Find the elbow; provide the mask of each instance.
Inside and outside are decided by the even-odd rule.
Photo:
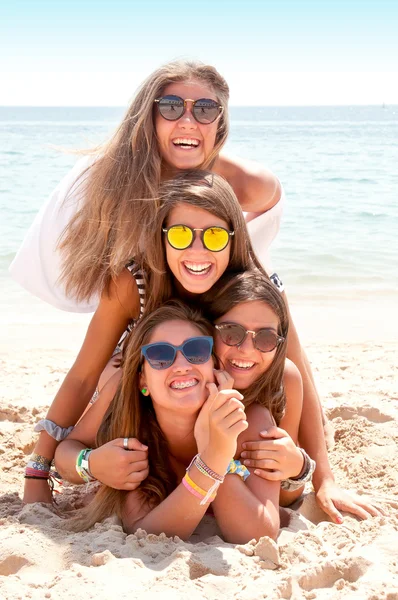
[[[279,518],[272,518],[269,516],[260,523],[256,523],[250,526],[244,526],[241,531],[225,532],[223,536],[226,542],[234,544],[246,544],[254,539],[257,541],[263,537],[268,537],[275,541],[278,537],[280,525]]]

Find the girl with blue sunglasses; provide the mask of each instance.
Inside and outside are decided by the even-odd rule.
[[[63,476],[73,482],[91,479],[90,467],[101,461],[102,450],[117,438],[123,438],[124,454],[135,454],[136,483],[128,490],[118,490],[102,485],[92,502],[75,517],[71,528],[85,529],[116,512],[128,533],[141,528],[150,533],[176,535],[186,540],[190,537],[211,505],[217,523],[225,540],[234,543],[242,543],[266,535],[276,539],[279,528],[279,484],[255,477],[236,458],[244,442],[262,427],[268,427],[274,422],[267,408],[257,406],[255,414],[245,406],[243,395],[233,388],[233,379],[226,373],[214,369],[212,327],[198,312],[179,302],[171,301],[139,321],[124,350],[123,368],[106,384],[97,401],[57,450],[55,459],[57,468]],[[129,443],[132,439],[136,445],[139,440],[143,447],[129,452]]]

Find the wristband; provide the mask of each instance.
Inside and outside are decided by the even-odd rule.
[[[250,473],[246,466],[242,464],[239,460],[232,459],[229,464],[227,471],[227,474],[235,474],[241,477],[244,481],[249,477]]]
[[[289,478],[281,481],[281,489],[285,491],[294,491],[302,487],[303,485],[311,480],[316,467],[316,462],[310,458],[306,451],[301,448],[299,449],[302,453],[305,461],[304,469],[300,478]]]
[[[77,457],[75,468],[76,467],[77,474],[87,483],[94,481],[96,481],[96,479],[91,473],[89,469],[88,458],[90,453],[92,449],[87,448],[80,451]]]

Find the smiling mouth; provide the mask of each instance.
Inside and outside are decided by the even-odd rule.
[[[183,265],[188,273],[194,276],[207,275],[210,271],[212,267],[212,263],[208,262],[200,263],[195,263],[187,261],[183,261]]]
[[[190,388],[195,387],[199,382],[197,379],[193,378],[193,379],[181,381],[176,380],[171,383],[170,386],[171,389],[178,390]]]
[[[239,369],[243,371],[248,371],[252,369],[256,364],[255,362],[236,359],[230,359],[229,362],[234,369]]]
[[[173,140],[172,139],[173,146],[185,149],[191,149],[189,150],[196,148],[200,145],[200,141],[196,139],[186,138],[177,138]]]

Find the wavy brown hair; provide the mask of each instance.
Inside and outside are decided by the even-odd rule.
[[[80,176],[72,187],[70,194],[84,198],[83,203],[62,234],[59,246],[63,256],[63,266],[61,277],[68,295],[80,300],[88,299],[95,293],[101,292],[120,272],[128,260],[139,254],[142,243],[150,233],[149,225],[152,221],[159,205],[159,187],[162,175],[162,162],[154,125],[154,100],[160,96],[168,84],[184,81],[198,81],[211,89],[224,109],[219,118],[215,145],[210,155],[201,168],[210,168],[226,140],[229,128],[227,107],[229,96],[229,89],[227,83],[214,67],[193,61],[175,61],[160,67],[144,81],[131,103],[124,118],[112,137],[107,143],[92,150],[97,157],[94,161]]]
[[[260,301],[265,303],[270,307],[277,317],[279,322],[278,329],[278,334],[286,339],[278,345],[274,358],[269,368],[246,389],[242,391],[245,397],[244,402],[246,407],[255,402],[267,407],[278,425],[285,412],[286,398],[283,383],[287,344],[287,338],[289,323],[288,313],[282,295],[264,273],[257,270],[251,270],[237,275],[227,274],[220,279],[207,294],[202,296],[202,306],[205,313],[212,322],[222,318],[228,311],[242,303],[252,301]]]
[[[223,177],[206,171],[195,170],[182,172],[174,178],[162,184],[159,197],[161,205],[150,228],[152,233],[147,239],[141,257],[137,257],[137,261],[142,269],[147,275],[147,293],[145,309],[150,312],[174,294],[171,273],[167,264],[165,252],[165,236],[161,229],[167,226],[169,216],[171,211],[182,203],[188,204],[207,211],[226,222],[235,233],[230,239],[231,250],[229,263],[227,269],[227,273],[239,273],[254,267],[258,263],[253,251],[240,205],[231,187]]]
[[[117,438],[134,437],[148,446],[149,474],[139,487],[142,502],[157,505],[173,491],[177,484],[168,459],[168,450],[167,443],[157,421],[151,398],[143,395],[140,391],[140,375],[142,363],[141,347],[150,342],[153,333],[157,326],[168,321],[177,320],[192,323],[203,335],[212,336],[214,331],[212,326],[202,313],[177,300],[170,300],[161,307],[141,319],[132,333],[124,350],[122,377],[115,395],[102,421],[97,434],[96,443],[97,447]],[[112,514],[117,514],[121,519],[125,499],[128,492],[101,485],[93,501],[72,520],[71,528],[75,530],[84,530]]]

